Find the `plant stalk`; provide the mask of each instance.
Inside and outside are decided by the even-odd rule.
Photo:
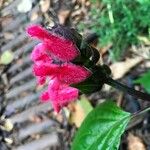
[[[145,114],[146,112],[150,111],[150,106],[147,107],[139,111],[134,113],[133,115],[132,113],[132,118],[138,117]]]
[[[144,93],[136,90],[120,83],[118,81],[114,80],[111,78],[107,78],[106,82],[105,83],[115,88],[124,92],[125,93],[131,94],[130,95],[135,97],[146,101],[150,101],[150,94]]]

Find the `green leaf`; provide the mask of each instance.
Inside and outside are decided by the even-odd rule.
[[[84,81],[77,84],[71,85],[74,87],[79,89],[80,91],[81,92],[85,94],[87,94],[95,92],[100,91],[102,87],[106,81],[107,79],[107,75],[108,77],[111,73],[111,72],[110,68],[106,65],[101,65],[103,66],[95,66],[95,67],[91,69],[92,75]]]
[[[92,111],[91,111],[83,122],[75,137],[74,142],[73,140],[72,150],[117,150],[119,146],[120,140],[120,138],[125,129],[125,128],[131,117],[130,113],[122,111],[119,107],[118,107],[112,102],[108,101],[101,104]]]
[[[102,87],[103,83],[97,82],[96,84],[93,79],[94,78],[88,78],[88,79],[75,85],[71,85],[74,87],[78,88],[82,93],[87,94],[92,93],[98,91],[100,91]]]
[[[137,83],[142,85],[149,94],[150,92],[150,69],[148,72],[144,73],[141,77],[134,81],[134,83]]]
[[[74,87],[78,88],[80,91],[81,92],[85,94],[87,94],[95,92],[101,90],[102,86],[103,86],[104,82],[105,75],[103,74],[102,69],[101,67],[99,67],[95,68],[92,72],[92,75],[84,81],[77,84],[71,85]]]

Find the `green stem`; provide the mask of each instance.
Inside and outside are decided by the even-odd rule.
[[[106,82],[105,83],[113,87],[126,93],[130,94],[130,95],[135,97],[146,101],[150,101],[150,94],[145,93],[135,90],[134,89],[122,84],[117,81],[112,79],[113,78],[107,78]]]

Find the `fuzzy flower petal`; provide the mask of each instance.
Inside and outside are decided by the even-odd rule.
[[[59,37],[58,36],[56,40],[48,39],[45,40],[45,44],[47,45],[48,49],[53,55],[57,56],[60,60],[65,61],[70,61],[74,59],[79,55],[79,51],[76,47],[71,41],[63,39]]]
[[[49,100],[49,95],[48,91],[46,91],[42,93],[40,99],[41,97],[41,101],[44,102],[48,102]]]
[[[78,90],[78,89],[71,87],[68,86],[64,84],[61,84],[56,78],[52,80],[51,80],[49,84],[48,89],[49,98],[52,103],[52,105],[53,105],[56,112],[59,112],[61,108],[65,106],[70,102],[78,98],[79,91]]]
[[[38,64],[34,64],[33,67],[33,72],[35,76],[42,76],[40,77],[45,76],[53,76],[51,75],[56,76],[58,76],[56,75],[60,73],[60,69],[61,67],[55,64],[45,63],[40,62],[40,64],[38,61]]]
[[[54,34],[53,32],[49,32],[41,27],[42,26],[36,25],[32,25],[27,28],[27,33],[32,37],[38,38],[38,39],[42,40],[44,44],[48,47],[48,49],[52,54],[56,56],[61,60],[65,61],[69,61],[75,59],[79,54],[80,53],[78,49],[73,42],[69,40],[59,36],[59,35]]]
[[[81,66],[79,66],[69,63],[67,63],[63,65],[59,66],[60,65],[50,64],[46,64],[42,63],[39,65],[34,65],[33,70],[35,75],[38,76],[50,76],[52,75],[58,78],[62,83],[69,84],[73,84],[78,83],[84,80],[90,76],[91,74],[91,72],[85,68]]]
[[[39,25],[31,25],[26,29],[28,34],[32,37],[34,37],[38,39],[43,40],[47,38],[48,39],[50,37],[49,34],[46,29],[43,28]]]
[[[45,62],[46,61],[52,61],[52,58],[48,55],[46,51],[47,49],[47,48],[43,43],[39,43],[39,44],[35,46],[31,54],[31,57],[32,61],[36,62],[37,61],[41,60]]]
[[[71,64],[73,63],[67,63],[63,65],[62,65],[61,69],[61,73],[57,75],[58,79],[64,83],[69,84],[75,84],[85,80],[87,78],[91,75],[91,72],[89,70],[82,66]]]
[[[37,76],[37,82],[39,85],[43,85],[46,81],[46,77],[45,76],[39,77],[41,76]]]

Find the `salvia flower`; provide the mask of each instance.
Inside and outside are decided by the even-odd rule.
[[[43,94],[42,92],[41,98],[43,102],[51,101],[52,104],[56,112],[59,112],[62,107],[67,105],[70,101],[77,99],[79,94],[79,90],[76,88],[71,86],[71,85],[75,85],[84,81],[92,75],[92,74],[91,70],[87,69],[82,62],[83,61],[78,61],[80,63],[74,63],[77,62],[76,60],[80,60],[83,54],[80,49],[79,46],[80,46],[82,41],[82,36],[81,38],[80,34],[75,34],[75,30],[62,26],[59,25],[55,26],[51,29],[45,29],[38,25],[32,25],[27,28],[27,33],[33,38],[39,39],[42,42],[37,45],[34,48],[31,55],[31,58],[34,63],[33,68],[33,72],[34,74],[37,78],[39,84],[44,84],[47,78],[51,79],[50,80],[48,85],[48,89]],[[93,55],[92,51],[88,57],[89,57]]]
[[[42,93],[41,98],[43,102],[51,101],[52,104],[56,112],[60,111],[62,107],[66,106],[70,102],[77,99],[79,94],[79,91],[83,93],[90,93],[95,92],[100,90],[104,83],[105,83],[114,87],[130,94],[136,97],[138,97],[144,100],[149,100],[149,94],[143,93],[130,88],[114,80],[110,76],[111,72],[110,68],[106,65],[101,65],[97,63],[99,59],[99,52],[94,48],[89,45],[75,29],[71,29],[60,25],[57,25],[50,29],[45,29],[38,25],[32,25],[27,28],[27,33],[33,38],[35,38],[41,41],[38,45],[35,46],[31,54],[31,58],[34,63],[33,68],[33,73],[37,78],[38,84],[44,84],[47,78],[49,78],[48,89]]]

